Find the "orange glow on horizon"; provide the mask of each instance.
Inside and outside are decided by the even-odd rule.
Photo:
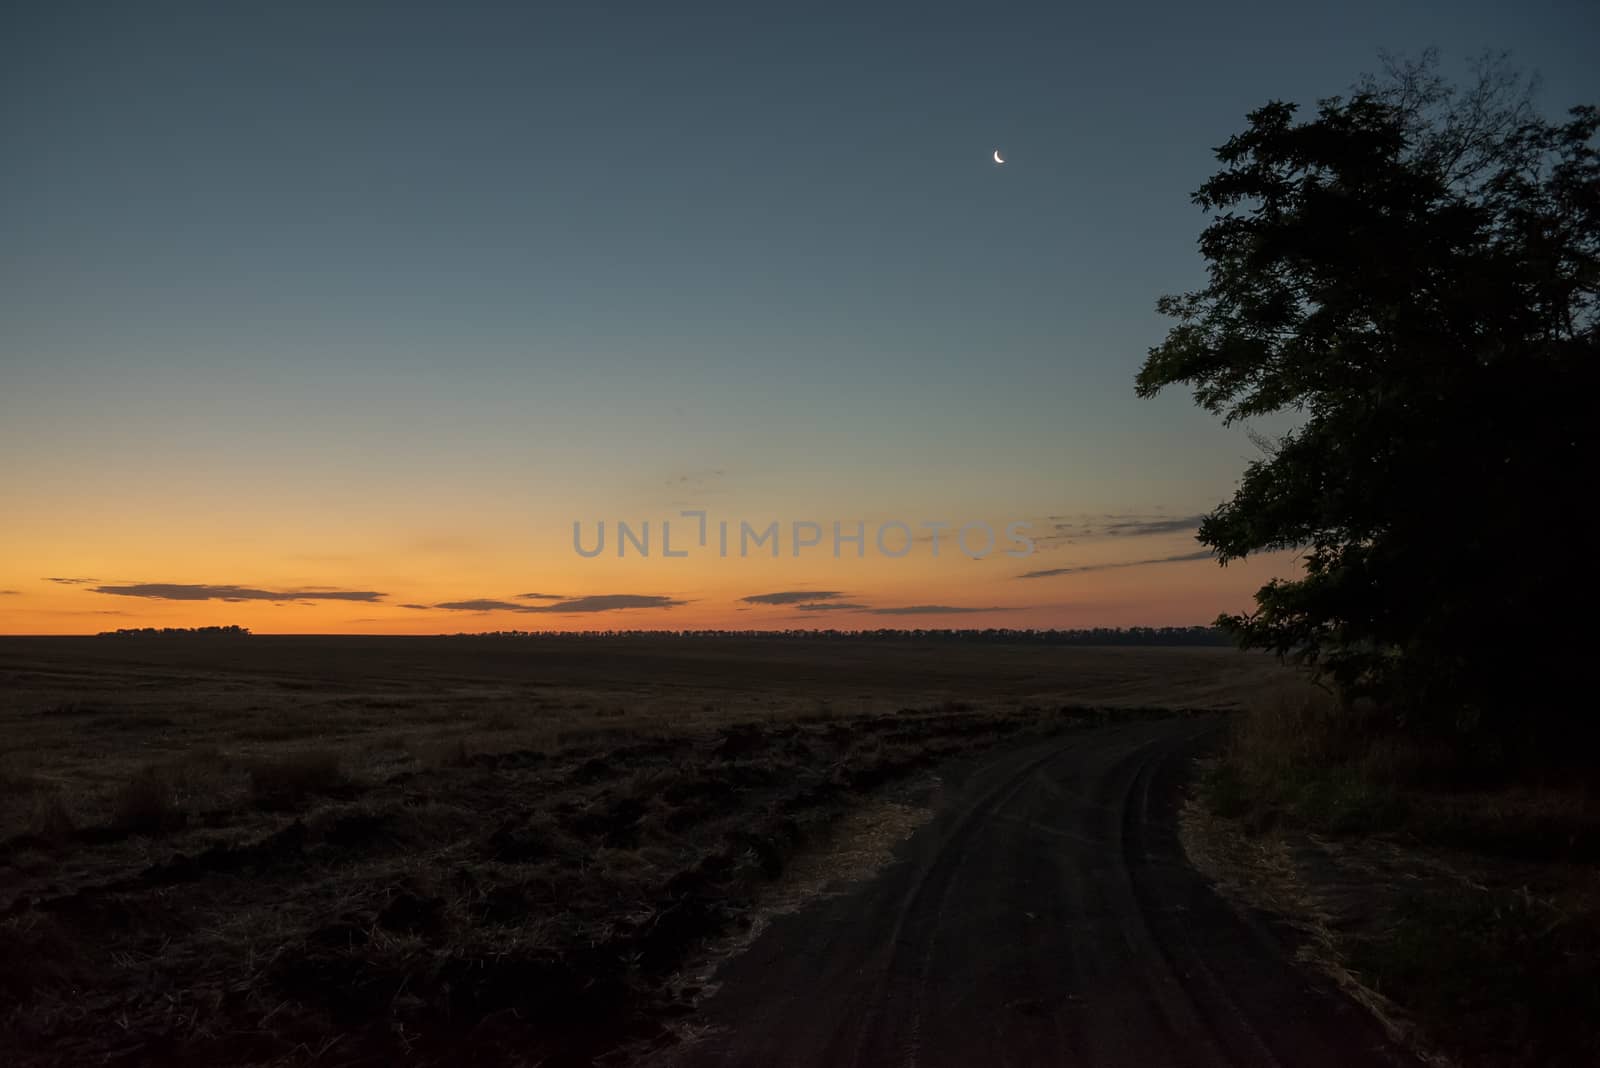
[[[996,554],[977,561],[955,554],[888,559],[816,558],[581,559],[570,553],[520,560],[508,548],[436,545],[433,551],[277,555],[274,565],[245,570],[238,556],[223,549],[182,554],[133,543],[110,553],[34,553],[39,577],[18,575],[14,567],[0,582],[0,634],[89,634],[122,628],[242,625],[257,633],[428,634],[514,630],[1048,628],[1195,625],[1250,606],[1252,593],[1270,578],[1291,575],[1298,569],[1291,554],[1272,554],[1220,567],[1206,559],[1126,565],[1195,551],[1192,539],[1140,539],[1068,554],[1058,548],[1018,560]],[[616,595],[661,599],[665,606],[570,612],[547,610],[554,605]],[[797,603],[856,605],[861,608],[806,610],[790,604],[751,603],[744,598],[781,592],[812,594]],[[1081,572],[1025,580],[1022,572],[1060,567],[1088,567]],[[178,599],[178,586],[213,586],[209,599]],[[462,610],[438,606],[479,602],[521,606]],[[918,606],[947,606],[970,611],[900,613]],[[153,585],[170,596],[145,596]],[[245,599],[222,599],[237,590]]]

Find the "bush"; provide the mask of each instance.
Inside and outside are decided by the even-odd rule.
[[[1406,811],[1395,780],[1406,778],[1413,763],[1396,758],[1399,751],[1387,743],[1396,736],[1395,724],[1376,707],[1361,704],[1347,705],[1320,691],[1282,691],[1248,708],[1236,721],[1229,748],[1218,766],[1207,775],[1202,787],[1212,810],[1223,817],[1247,817],[1258,827],[1280,817],[1314,830],[1331,833],[1353,833],[1394,828],[1403,820]],[[1373,761],[1373,753],[1384,754],[1385,759]]]
[[[1340,769],[1325,774],[1305,779],[1288,799],[1292,811],[1299,820],[1312,829],[1337,834],[1348,834],[1393,829],[1404,820],[1406,808],[1396,789],[1369,782],[1354,772]]]

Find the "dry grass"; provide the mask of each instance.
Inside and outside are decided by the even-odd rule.
[[[1235,722],[1224,759],[1209,772],[1204,783],[1211,806],[1221,815],[1243,818],[1259,830],[1280,819],[1317,831],[1343,834],[1395,827],[1405,817],[1404,802],[1394,783],[1368,775],[1364,762],[1372,738],[1383,737],[1378,714],[1366,709],[1345,710],[1318,690],[1280,690],[1249,707]]]
[[[1302,937],[1301,955],[1376,1014],[1395,1035],[1436,1063],[1588,1065],[1600,1060],[1600,897],[1593,864],[1600,855],[1600,815],[1584,787],[1507,782],[1490,778],[1463,750],[1425,744],[1403,735],[1375,709],[1346,709],[1314,695],[1279,693],[1240,715],[1225,753],[1202,772],[1199,798],[1184,815],[1185,843],[1194,861],[1232,895],[1286,918]]]
[[[50,842],[65,841],[77,831],[76,823],[64,800],[63,796],[58,790],[36,797],[26,820],[27,833]]]
[[[172,785],[158,768],[150,767],[143,770],[125,783],[113,797],[112,827],[140,833],[155,833],[171,827],[181,821],[181,815]]]
[[[254,761],[248,769],[251,794],[256,803],[268,809],[294,809],[302,807],[313,797],[338,792],[348,781],[342,768],[340,753],[328,750],[309,750],[282,754]]]
[[[11,804],[20,799],[27,799],[46,788],[46,783],[37,776],[8,767],[0,767],[0,803]]]
[[[1242,833],[1238,822],[1222,817],[1198,799],[1190,799],[1180,815],[1180,837],[1189,860],[1230,898],[1277,917],[1296,935],[1295,958],[1326,977],[1347,996],[1368,1010],[1394,1041],[1436,1068],[1451,1068],[1452,1062],[1433,1048],[1409,1011],[1371,986],[1351,969],[1348,931],[1363,919],[1353,914],[1357,901],[1348,895],[1348,885],[1328,877],[1327,870],[1307,863],[1306,851],[1327,847],[1323,840],[1278,829],[1257,833]],[[1385,889],[1381,883],[1366,883],[1365,907]]]

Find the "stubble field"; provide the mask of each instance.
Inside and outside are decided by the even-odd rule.
[[[670,1022],[695,994],[684,973],[714,939],[739,929],[792,860],[836,838],[840,822],[886,792],[992,746],[1132,715],[1234,708],[1286,679],[1272,660],[1217,648],[1123,648],[904,641],[720,638],[252,638],[0,639],[0,1044],[24,1064],[379,1064],[477,1059],[482,1063],[576,1065],[673,1038]]]

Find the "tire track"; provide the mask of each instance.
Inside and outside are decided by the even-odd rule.
[[[899,863],[859,886],[778,921],[723,969],[719,992],[700,1008],[708,1039],[655,1058],[656,1064],[938,1068],[979,1065],[1223,1066],[1357,1066],[1392,1063],[1375,1026],[1360,1010],[1306,981],[1262,924],[1235,914],[1184,861],[1172,822],[1188,756],[1218,728],[1215,721],[1176,719],[1119,724],[999,753],[953,777],[937,815],[902,846]]]

